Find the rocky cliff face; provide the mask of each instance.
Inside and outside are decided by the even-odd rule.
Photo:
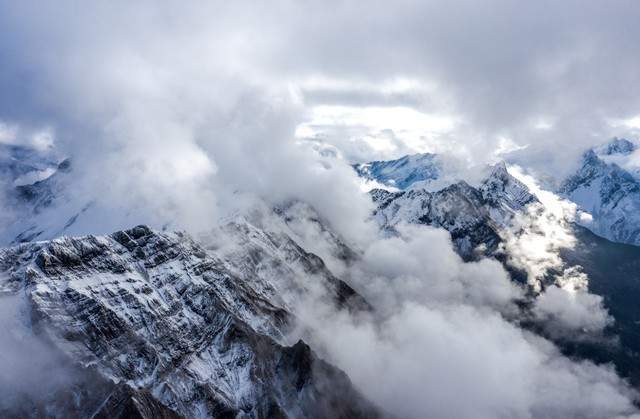
[[[3,294],[21,297],[27,310],[29,327],[65,359],[73,373],[89,377],[79,380],[89,391],[81,392],[77,383],[62,386],[55,391],[75,402],[56,406],[58,417],[85,417],[86,412],[93,411],[97,417],[250,417],[254,418],[291,417],[377,417],[377,411],[354,390],[345,374],[318,358],[303,341],[289,347],[285,338],[293,314],[287,309],[286,298],[277,299],[279,278],[254,275],[260,264],[217,256],[182,233],[162,234],[140,225],[136,228],[100,237],[88,236],[25,244],[0,251],[0,264]],[[280,250],[296,262],[320,273],[316,278],[337,297],[343,296],[345,284],[329,275],[318,261],[290,243]],[[34,413],[34,417],[47,417],[46,411],[54,406],[43,402],[42,414]],[[10,415],[21,411],[15,405],[4,409]],[[245,253],[250,256],[258,251],[257,244]],[[238,228],[244,237],[251,233]]]
[[[633,164],[632,157],[637,150],[636,144],[626,139],[614,138],[613,140],[586,152],[578,170],[562,182],[556,193],[575,203],[584,214],[576,221],[600,236],[616,242],[640,245],[640,185],[640,169]],[[396,197],[404,196],[405,201],[424,200],[429,194],[429,202],[439,195],[451,195],[453,184],[441,191],[425,194],[420,186],[447,175],[438,163],[438,155],[419,154],[395,160],[371,162],[354,166],[358,174],[365,179],[374,180],[383,185],[404,190],[411,188],[420,191],[417,195],[406,195],[401,191]],[[509,174],[502,163],[494,167],[492,174],[476,189],[481,193],[484,207],[490,212],[489,218],[501,224],[506,224],[514,212],[531,202],[527,188]],[[459,239],[459,226],[452,226],[451,230],[459,247],[466,254],[471,246],[479,244],[475,238],[468,243],[461,243]],[[443,217],[435,214],[426,217],[427,223],[445,227],[447,223],[441,224]],[[466,205],[475,200],[463,199],[455,204]],[[377,191],[372,194],[378,198],[384,193]],[[419,218],[411,216],[404,211],[408,219]],[[461,190],[466,188],[459,183],[457,189]],[[476,202],[470,208],[477,208]],[[483,217],[476,212],[475,216]],[[492,241],[487,237],[486,242]]]
[[[600,236],[616,242],[640,245],[640,187],[640,182],[635,174],[617,164],[612,158],[628,155],[635,150],[635,146],[628,141],[618,139],[608,144],[585,153],[580,167],[576,173],[566,179],[559,189],[559,193],[577,204],[581,209],[590,215],[578,220],[581,224]]]
[[[413,224],[425,224],[443,228],[449,231],[455,246],[464,258],[473,258],[475,252],[490,253],[496,249],[500,241],[500,230],[507,225],[513,216],[528,205],[538,201],[530,192],[527,187],[508,173],[503,163],[494,167],[489,175],[477,189],[462,181],[435,192],[418,189],[394,193],[378,189],[371,192],[372,197],[377,206],[374,217],[382,227],[389,230],[401,222]]]

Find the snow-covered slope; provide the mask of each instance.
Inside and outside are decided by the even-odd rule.
[[[601,156],[620,155],[628,155],[634,152],[637,148],[635,144],[627,139],[615,137],[610,142],[594,148],[594,152]]]
[[[209,234],[201,236],[201,241],[206,247],[222,257],[231,269],[253,284],[254,288],[261,290],[272,301],[280,301],[283,307],[290,309],[300,302],[301,296],[314,294],[330,297],[341,308],[347,308],[351,310],[369,310],[369,304],[347,284],[334,276],[319,256],[304,249],[287,232],[286,226],[281,225],[282,220],[267,212],[263,214],[250,216],[239,216],[219,228],[220,234]]]
[[[427,182],[438,179],[442,169],[441,164],[437,155],[429,153],[408,155],[396,160],[380,161],[359,164],[353,165],[358,175],[368,180],[372,180],[386,186],[401,189],[405,189],[415,183],[420,182]]]
[[[537,201],[525,185],[508,173],[505,165],[501,163],[493,167],[488,177],[476,188],[462,181],[435,192],[418,189],[393,193],[378,189],[370,192],[377,207],[374,216],[383,229],[391,229],[400,222],[431,225],[444,228],[450,232],[452,239],[458,250],[465,258],[471,258],[480,245],[482,253],[495,251],[500,241],[500,229],[506,226],[514,215],[530,204]]]
[[[18,185],[32,183],[43,179],[51,175],[57,165],[56,157],[25,146],[0,144],[0,178],[10,185]]]
[[[615,139],[610,143],[586,152],[583,157],[580,168],[563,182],[559,189],[559,193],[579,205],[580,209],[588,214],[580,218],[578,222],[588,228],[596,234],[616,242],[640,245],[640,182],[634,174],[620,165],[621,157],[629,155],[635,151],[635,145],[627,140]]]
[[[445,227],[451,231],[456,242],[466,255],[470,246],[478,245],[474,239],[463,243],[460,239],[460,224],[468,230],[470,225],[487,224],[480,220],[485,216],[477,211],[480,206],[490,213],[489,218],[499,224],[507,223],[514,210],[529,202],[526,187],[509,175],[504,164],[497,165],[493,174],[478,187],[473,187],[464,182],[450,183],[440,181],[448,178],[437,155],[429,154],[417,154],[396,160],[371,162],[354,166],[359,176],[402,191],[392,196],[413,203],[398,203],[391,210],[383,211],[385,217],[396,213],[395,207],[402,207],[397,216],[413,223],[422,217],[422,221],[433,219],[427,223]],[[636,144],[626,139],[615,138],[610,142],[594,148],[584,154],[580,167],[575,173],[563,181],[557,191],[559,195],[577,204],[581,213],[576,221],[596,234],[616,242],[640,245],[640,167],[636,164],[638,151]],[[449,201],[451,207],[459,207],[447,211],[447,218],[456,221],[448,227],[442,216],[419,214],[422,209],[416,211],[415,206],[448,207],[441,201]],[[469,188],[480,193],[486,202],[476,205]],[[439,179],[438,188],[444,185],[444,189],[422,188]],[[487,237],[487,242],[491,242],[487,228],[482,228],[477,234]],[[377,191],[373,193],[377,200],[390,195]],[[408,189],[415,189],[415,193],[409,194],[401,192]],[[382,223],[391,225],[397,222],[393,219]],[[436,214],[433,209],[428,213]]]
[[[66,159],[52,167],[52,173],[46,178],[29,183],[14,185],[9,189],[5,191],[5,202],[12,213],[10,218],[4,222],[0,231],[0,245],[5,246],[30,241],[51,239],[66,234],[78,233],[74,229],[80,218],[87,224],[93,223],[98,231],[102,214],[86,214],[92,206],[91,199],[83,199],[80,203],[69,198],[73,189],[70,185],[73,180],[73,166],[70,159]]]
[[[199,245],[184,233],[162,234],[140,225],[135,228],[100,237],[89,236],[31,243],[0,250],[0,262],[2,298],[17,298],[26,316],[23,326],[48,344],[65,362],[74,379],[59,386],[50,400],[32,402],[27,409],[24,404],[0,404],[9,417],[28,412],[57,409],[57,417],[85,417],[88,411],[98,412],[97,417],[116,417],[117,412],[134,410],[137,417],[319,417],[377,417],[377,411],[354,390],[345,374],[321,360],[302,341],[288,347],[284,337],[293,314],[286,306],[286,298],[277,298],[280,278],[255,274],[263,263],[281,263],[292,267],[299,264],[321,273],[314,278],[328,289],[341,290],[340,281],[330,276],[318,261],[285,239],[281,242],[263,243],[270,236],[246,230],[248,226],[236,226],[236,232],[249,241],[240,259],[233,260],[228,252],[221,256]],[[292,275],[286,280],[303,282],[308,278]],[[251,262],[241,258],[255,256]],[[65,404],[59,400],[75,400]],[[299,282],[298,289],[306,288]]]

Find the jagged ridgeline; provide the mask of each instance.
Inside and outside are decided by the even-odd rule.
[[[356,391],[344,373],[321,359],[302,341],[288,346],[284,341],[292,316],[284,302],[274,303],[277,285],[265,283],[258,277],[244,277],[223,260],[215,257],[185,234],[165,234],[141,226],[102,237],[89,236],[26,244],[0,251],[0,262],[3,278],[3,297],[16,299],[42,344],[50,350],[67,379],[34,398],[27,390],[16,396],[21,402],[1,405],[3,417],[89,417],[138,417],[142,418],[207,417],[274,417],[361,418],[378,417],[378,411]],[[314,269],[321,273],[315,276],[336,297],[336,304],[363,303],[353,290],[335,278],[323,276],[325,268],[310,255],[297,253],[291,259],[303,269]],[[39,371],[43,379],[47,379],[47,371]]]
[[[307,214],[333,257],[347,265],[360,257],[303,202],[268,209],[269,222],[240,214],[209,233],[195,239],[186,233],[159,231],[143,226],[99,236],[73,234],[98,214],[91,202],[66,200],[74,163],[42,159],[14,147],[7,151],[13,165],[6,170],[12,182],[5,192],[20,214],[1,236],[6,248],[0,250],[0,299],[22,335],[8,338],[4,357],[20,352],[31,354],[32,365],[17,364],[10,374],[25,377],[24,384],[12,387],[0,404],[2,417],[93,417],[366,418],[389,416],[356,390],[345,373],[324,360],[303,341],[288,340],[296,318],[295,305],[318,292],[336,309],[354,313],[372,312],[376,309],[337,275],[289,228],[302,213]],[[594,216],[594,224],[585,225],[605,240],[576,225],[571,227],[579,243],[561,255],[566,262],[583,266],[590,279],[589,291],[602,296],[615,322],[607,333],[620,339],[617,347],[591,342],[569,342],[551,336],[566,354],[600,363],[611,363],[636,386],[640,381],[640,343],[635,332],[638,311],[634,303],[640,297],[639,254],[636,246],[612,243],[608,239],[630,243],[636,240],[633,211],[637,190],[635,174],[615,159],[633,153],[634,144],[619,140],[588,152],[578,173],[563,182],[560,191]],[[384,234],[394,235],[403,223],[434,226],[447,230],[458,253],[467,261],[490,257],[503,262],[514,279],[526,282],[526,274],[508,265],[504,234],[515,219],[540,202],[524,183],[512,176],[504,163],[493,166],[478,185],[459,180],[437,189],[431,183],[440,180],[444,170],[437,155],[426,154],[354,166],[358,174],[387,188],[369,192],[376,208],[372,215]],[[24,176],[35,171],[43,176],[30,180]],[[600,197],[596,200],[580,201],[586,195]]]

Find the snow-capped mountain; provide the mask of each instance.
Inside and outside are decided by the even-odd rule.
[[[12,186],[32,183],[43,179],[51,175],[58,164],[55,156],[36,150],[32,148],[18,145],[0,144],[0,178],[9,182]]]
[[[12,217],[3,225],[3,229],[0,233],[0,244],[8,245],[37,240],[51,239],[64,234],[74,234],[73,228],[79,217],[91,207],[91,201],[85,201],[81,203],[73,202],[69,199],[70,185],[73,179],[73,165],[70,159],[65,159],[50,168],[50,174],[45,178],[22,184],[14,185],[4,191],[5,201],[13,212]]]
[[[65,198],[74,167],[65,160],[48,179],[13,187],[13,196],[25,213],[4,235],[15,245],[0,251],[0,298],[19,302],[20,326],[16,340],[24,343],[23,334],[30,334],[51,353],[71,378],[36,397],[27,393],[15,395],[22,403],[0,406],[3,415],[18,416],[44,411],[67,417],[265,417],[382,417],[380,411],[358,393],[344,373],[323,360],[303,341],[290,340],[289,333],[304,298],[325,298],[338,310],[367,313],[376,310],[326,262],[357,263],[359,255],[337,236],[308,204],[296,201],[272,207],[266,205],[230,217],[213,230],[194,238],[184,233],[161,232],[142,226],[102,236],[64,237],[46,241],[35,241],[72,233],[82,218],[92,218],[91,209],[75,208]],[[378,162],[375,171],[365,167],[362,174],[388,186],[405,185],[402,191],[376,189],[370,192],[377,208],[373,216],[382,229],[393,235],[399,223],[425,224],[449,230],[455,247],[466,261],[491,256],[505,263],[505,231],[533,205],[540,205],[536,196],[501,163],[490,168],[485,178],[477,184],[458,181],[436,191],[420,187],[442,176],[440,165],[437,172],[418,171],[419,158],[406,158],[403,164]],[[612,361],[628,374],[635,375],[634,358],[629,352],[640,348],[633,339],[615,354],[599,347],[561,347],[590,359]],[[624,311],[619,332],[628,338],[633,324],[632,316]],[[620,295],[600,281],[602,295],[620,299]],[[592,252],[607,246],[586,236]],[[564,256],[582,262],[587,251],[578,251]],[[434,156],[422,160],[431,169],[438,162]],[[614,156],[627,146],[621,142],[608,154]]]
[[[615,139],[611,142],[588,151],[584,155],[579,169],[563,182],[558,192],[577,204],[581,210],[587,213],[577,221],[588,228],[596,234],[616,242],[640,245],[640,181],[633,173],[620,165],[621,159],[633,153],[636,149],[635,143],[622,139]]]
[[[556,192],[561,196],[577,204],[581,215],[576,221],[596,234],[616,242],[640,245],[640,196],[640,169],[632,164],[631,159],[637,150],[636,144],[626,139],[615,138],[611,141],[587,151],[584,155],[579,169],[563,181]],[[416,154],[396,160],[372,162],[353,166],[358,174],[365,179],[375,181],[382,185],[403,190],[410,188],[418,190],[413,195],[397,194],[413,200],[418,196],[437,196],[451,193],[453,189],[460,190],[461,196],[469,196],[468,191],[462,192],[468,185],[444,184],[444,189],[427,192],[421,186],[445,177],[440,159],[435,154]],[[492,213],[490,218],[500,223],[505,222],[501,218],[508,217],[513,208],[519,207],[519,202],[527,202],[526,193],[517,180],[504,183],[509,177],[494,176],[494,181],[485,181],[481,186],[472,189],[483,190],[483,198],[494,201],[486,208]],[[503,195],[492,197],[488,191],[497,180],[498,191],[504,189]],[[388,195],[377,191],[373,193],[377,200]],[[467,249],[468,244],[459,243],[463,248]],[[452,231],[458,231],[457,227],[452,226]],[[411,211],[408,205],[403,211]],[[413,217],[406,215],[407,221]],[[519,192],[526,194],[518,197]],[[473,218],[482,217],[476,214]]]
[[[391,229],[400,222],[431,225],[444,228],[451,233],[452,240],[463,257],[470,258],[478,247],[482,246],[482,253],[495,251],[500,241],[500,230],[507,225],[512,217],[528,205],[537,201],[536,197],[529,192],[528,188],[508,172],[503,162],[493,167],[488,177],[476,188],[463,181],[454,184],[435,192],[419,189],[397,192],[391,192],[379,189],[371,191],[372,197],[377,206],[374,216],[383,229]]]
[[[318,287],[322,287],[322,294],[331,297],[340,308],[347,308],[351,310],[370,310],[368,303],[348,285],[333,274],[327,267],[322,258],[313,253],[307,251],[297,243],[288,232],[286,226],[280,225],[281,220],[277,216],[267,213],[252,217],[240,216],[219,228],[222,234],[208,234],[199,239],[206,247],[222,257],[233,269],[267,296],[272,301],[276,301],[284,307],[290,309],[299,303],[301,296],[308,295],[318,291]],[[263,222],[263,218],[269,218],[268,223]]]
[[[637,148],[635,144],[628,140],[623,138],[618,138],[616,137],[610,141],[610,142],[594,148],[594,152],[599,155],[605,156],[614,155],[628,155],[634,152]]]
[[[383,185],[394,188],[401,189],[405,189],[417,182],[428,182],[438,179],[441,173],[442,166],[437,155],[429,153],[407,155],[397,160],[377,161],[353,165],[358,175],[368,180],[373,180]]]
[[[68,198],[74,170],[70,160],[63,160],[47,178],[10,186],[6,193],[11,204],[20,211],[2,238],[15,246],[0,250],[0,299],[17,301],[19,322],[12,330],[18,348],[27,344],[21,336],[30,335],[51,354],[69,379],[36,396],[28,391],[12,395],[10,404],[0,403],[0,414],[10,417],[139,417],[143,418],[214,417],[268,418],[273,417],[378,417],[378,411],[358,394],[344,373],[320,359],[304,342],[287,341],[296,308],[304,298],[325,298],[339,310],[371,310],[369,304],[358,293],[332,273],[322,259],[297,243],[296,226],[304,217],[312,219],[333,254],[345,260],[354,257],[353,251],[325,226],[313,209],[301,203],[292,203],[275,208],[258,207],[248,214],[238,214],[195,240],[184,233],[161,233],[143,226],[103,236],[62,237],[47,241],[35,241],[72,233],[80,216],[90,221],[93,216],[91,202],[80,208]],[[34,171],[26,162],[26,174]]]
[[[86,417],[90,411],[97,417],[284,417],[345,418],[378,416],[378,412],[354,390],[345,374],[323,361],[301,340],[290,347],[285,338],[292,316],[285,298],[277,298],[283,281],[297,281],[289,292],[303,291],[309,277],[333,293],[339,305],[358,297],[362,306],[367,305],[352,289],[331,275],[317,258],[303,251],[290,240],[249,229],[248,225],[234,224],[227,229],[234,229],[245,252],[216,252],[201,246],[184,233],[159,233],[143,226],[105,236],[66,237],[46,242],[27,243],[0,251],[2,298],[18,299],[24,329],[21,333],[33,333],[64,365],[69,379],[37,397],[22,396],[25,402],[2,407],[4,417],[29,416]],[[315,271],[316,275],[294,276],[295,269]],[[286,278],[271,276],[275,272],[284,273]]]
[[[499,164],[493,167],[489,175],[476,188],[465,182],[455,183],[436,192],[418,188],[396,192],[379,189],[372,190],[370,194],[377,207],[373,216],[382,227],[393,234],[395,226],[402,222],[430,225],[443,228],[450,232],[453,243],[460,254],[467,260],[487,256],[493,257],[503,262],[514,280],[526,280],[527,273],[519,271],[517,267],[510,266],[504,245],[505,238],[504,234],[512,221],[532,207],[534,211],[527,214],[535,216],[540,205],[544,205],[524,184],[509,173],[504,164]],[[600,341],[568,342],[560,336],[549,337],[568,355],[588,358],[599,363],[613,363],[618,371],[636,386],[640,385],[640,340],[637,336],[637,300],[640,296],[638,263],[640,255],[637,247],[609,241],[595,235],[583,227],[573,224],[568,224],[576,244],[559,249],[560,260],[567,266],[577,266],[589,279],[588,287],[590,292],[603,297],[608,309],[614,320],[607,334],[617,343],[611,344]],[[621,169],[606,164],[592,152],[587,155],[594,160],[589,166],[599,169],[593,172],[599,176],[609,170],[621,173]],[[629,154],[630,148],[626,142],[618,141],[611,147],[605,147],[606,152],[615,155],[620,149]],[[534,323],[532,327],[539,332],[539,328]]]

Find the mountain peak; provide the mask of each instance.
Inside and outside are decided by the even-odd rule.
[[[537,202],[537,198],[532,194],[527,186],[508,172],[505,162],[503,161],[492,166],[490,174],[481,184],[480,189],[483,197],[492,207],[496,212],[494,219],[507,219],[515,212],[521,210],[531,203]]]
[[[406,155],[396,160],[379,161],[357,164],[353,166],[358,175],[368,180],[373,180],[386,186],[401,189],[405,189],[418,182],[427,182],[435,180],[439,178],[441,173],[441,164],[437,155],[430,153],[418,153],[420,154]]]
[[[489,178],[496,178],[505,179],[512,176],[508,173],[508,172],[506,164],[503,160],[499,162],[490,167],[490,173],[488,177]]]
[[[614,137],[610,142],[593,149],[599,155],[628,155],[635,151],[637,147],[634,143],[626,139]]]

